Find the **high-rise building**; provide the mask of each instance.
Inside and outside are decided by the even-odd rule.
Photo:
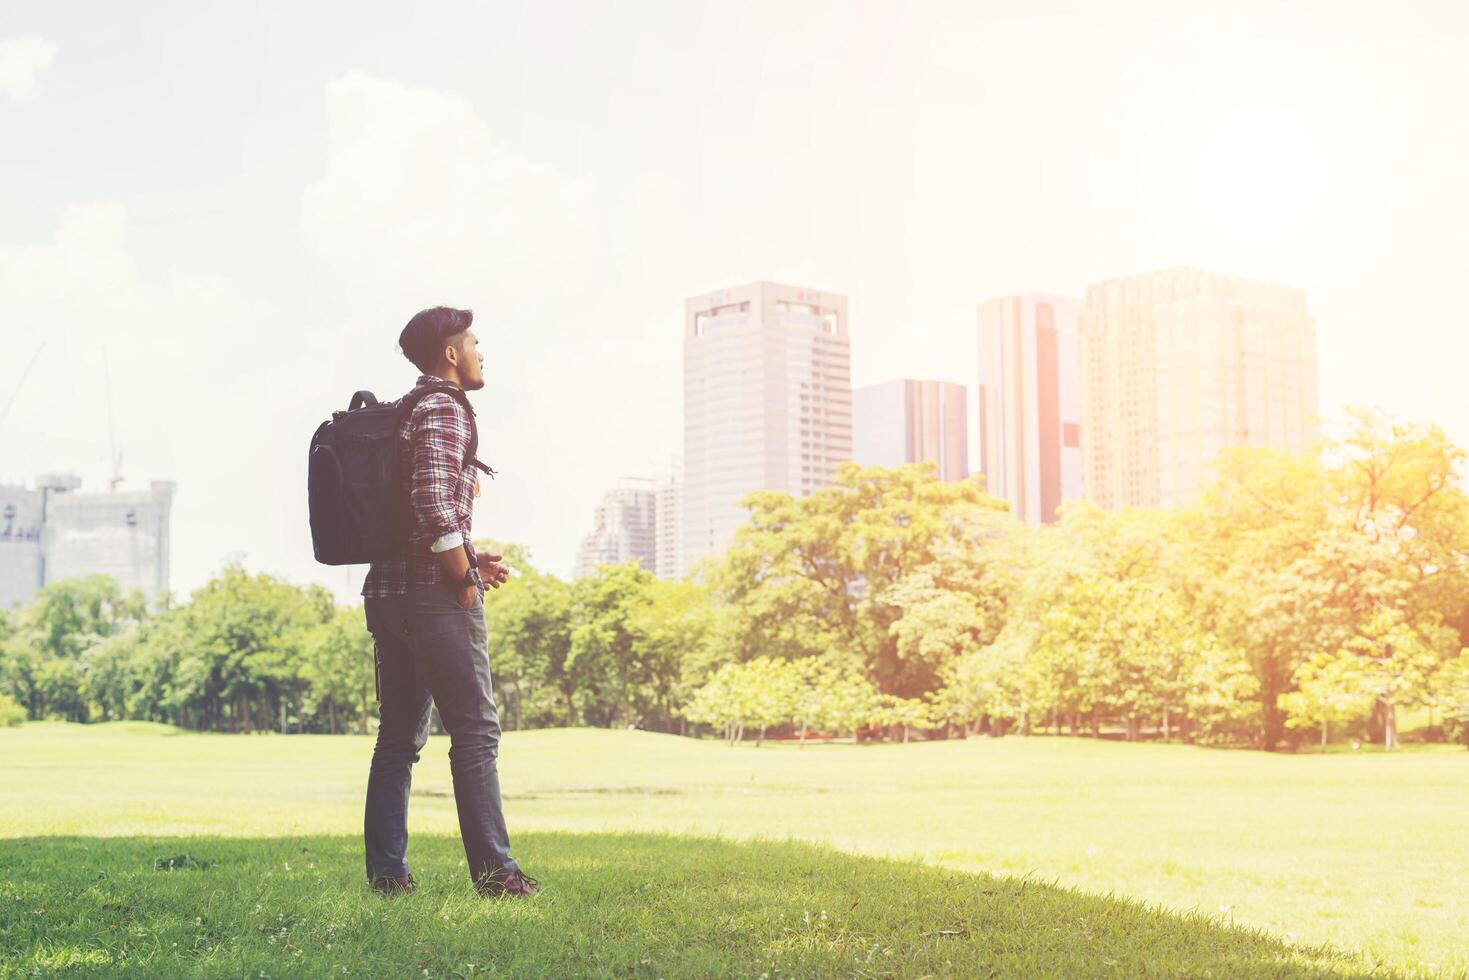
[[[656,515],[657,493],[651,486],[623,486],[607,492],[594,510],[594,528],[583,540],[578,553],[574,575],[578,578],[593,574],[599,566],[635,560],[644,568],[655,573],[657,564],[657,524]]]
[[[674,472],[660,480],[655,490],[656,556],[656,576],[666,579],[681,579],[686,571],[683,567],[682,474],[675,468]]]
[[[29,603],[42,586],[68,578],[100,574],[113,575],[124,592],[139,590],[152,600],[169,588],[171,503],[177,484],[165,481],[153,481],[149,490],[132,492],[82,493],[80,478],[68,475],[47,475],[40,477],[34,490],[13,486],[0,487],[0,608],[12,608]]]
[[[606,493],[595,509],[593,530],[584,538],[577,554],[574,576],[578,578],[593,574],[598,566],[635,560],[644,568],[660,578],[677,579],[682,578],[682,483],[677,460],[657,479],[626,478],[623,486]]]
[[[1084,484],[1088,498],[1105,507],[1186,505],[1212,478],[1212,465],[1224,451],[1237,446],[1260,446],[1291,452],[1306,451],[1318,438],[1317,370],[1315,330],[1303,290],[1199,270],[1177,269],[1103,282],[1088,289],[1081,334],[1084,387]]]
[[[793,286],[759,282],[687,299],[684,348],[684,566],[690,569],[701,556],[722,553],[748,515],[738,502],[754,491],[783,491],[799,498],[833,482],[838,464],[852,458],[850,362],[846,296]]]
[[[900,379],[852,389],[852,403],[854,460],[864,466],[894,467],[929,460],[937,464],[939,478],[946,481],[964,480],[968,475],[966,412],[966,392],[964,386],[942,381]]]
[[[980,466],[989,493],[1008,502],[1015,517],[1033,524],[1055,522],[1059,505],[1082,494],[1082,426],[1081,385],[1078,346],[1078,301],[1061,296],[1029,294],[993,298],[978,307],[979,384],[977,402]]]

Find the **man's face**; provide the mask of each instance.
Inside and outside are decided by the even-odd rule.
[[[457,367],[462,388],[467,391],[480,390],[486,385],[483,368],[484,357],[479,349],[478,340],[473,330],[465,331],[456,350],[458,356]]]

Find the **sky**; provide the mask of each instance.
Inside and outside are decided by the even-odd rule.
[[[1328,423],[1357,403],[1438,425],[1469,444],[1469,316],[1463,294],[1469,279],[1469,3],[908,2],[427,3],[412,11],[386,2],[135,5],[7,1],[0,12],[0,412],[0,482],[30,484],[40,472],[77,472],[88,490],[105,489],[117,448],[125,489],[174,479],[172,588],[185,595],[229,561],[351,593],[361,573],[314,564],[306,516],[305,463],[312,430],[359,387],[396,398],[416,373],[395,351],[396,334],[416,309],[439,304],[473,308],[490,384],[476,395],[483,457],[501,473],[477,504],[475,533],[527,544],[537,565],[566,576],[600,495],[626,477],[656,475],[681,448],[683,299],[716,288],[766,278],[848,295],[854,385],[912,376],[961,382],[976,384],[976,306],[996,294],[1039,291],[1082,296],[1088,283],[1165,267],[1194,266],[1302,287],[1318,327],[1321,409]]]

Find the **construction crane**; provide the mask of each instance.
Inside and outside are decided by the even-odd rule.
[[[39,357],[46,344],[44,338],[38,345],[30,360],[27,364],[3,410],[0,410],[0,425],[4,422],[15,402],[24,383]]]
[[[123,481],[121,470],[122,455],[116,450],[115,441],[115,430],[111,394],[109,360],[105,346],[103,350],[104,372],[104,379],[108,424],[109,446],[109,461],[111,469],[111,476],[109,480],[109,491],[114,493]]]
[[[110,490],[115,492],[124,480],[121,471],[122,455],[116,448],[115,437],[115,427],[111,395],[110,376],[110,365],[105,347],[103,351],[105,389],[109,440],[109,466],[111,474],[109,481]],[[0,425],[2,425],[12,409],[24,384],[48,342],[42,339],[21,374],[3,410],[0,410]]]

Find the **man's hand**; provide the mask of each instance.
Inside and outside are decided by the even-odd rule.
[[[501,563],[502,556],[497,554],[481,554],[476,554],[477,564],[481,578],[487,587],[498,589],[508,578],[510,569]]]
[[[479,588],[473,584],[469,586],[455,589],[455,595],[456,601],[460,608],[467,611],[473,609],[479,594]]]

